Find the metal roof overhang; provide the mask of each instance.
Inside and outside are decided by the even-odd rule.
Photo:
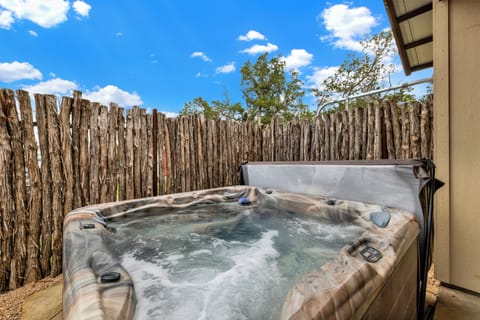
[[[396,43],[405,73],[408,75],[412,72],[433,66],[433,29],[432,0],[384,0],[384,4],[389,18]]]

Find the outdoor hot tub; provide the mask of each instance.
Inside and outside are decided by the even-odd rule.
[[[250,185],[242,185],[90,206],[73,210],[64,219],[64,274],[63,315],[65,319],[361,319],[391,318],[412,320],[417,314],[419,237],[423,225],[414,212],[386,205],[356,201],[321,195],[307,188],[301,193]]]

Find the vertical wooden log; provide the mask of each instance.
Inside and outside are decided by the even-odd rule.
[[[243,156],[242,135],[242,124],[241,124],[233,120],[233,125],[234,131],[232,135],[234,148],[233,151],[234,155],[233,164],[234,168],[232,168],[233,180],[233,184],[236,185],[240,184],[240,180],[241,172],[239,169],[243,162]]]
[[[145,197],[147,193],[148,185],[147,186],[148,174],[148,170],[147,166],[148,160],[148,153],[147,128],[146,109],[140,109],[140,149],[139,147],[141,157],[140,158],[140,170],[141,174],[140,185],[140,197]]]
[[[90,183],[89,188],[90,204],[95,204],[99,203],[99,179],[98,181],[99,173],[99,129],[98,122],[100,107],[100,103],[92,103],[90,113],[90,164],[89,179]]]
[[[73,182],[74,182],[73,201],[73,208],[77,208],[82,206],[81,192],[80,179],[80,131],[81,113],[81,109],[80,102],[82,98],[82,93],[78,91],[73,91],[72,116],[72,147],[73,151],[72,156]]]
[[[170,152],[166,151],[166,153],[169,158],[169,162],[167,159],[167,172],[169,172],[170,181],[169,184],[168,193],[173,193],[177,190],[176,173],[176,168],[178,159],[176,152],[176,143],[177,145],[176,136],[177,118],[173,119],[167,119],[168,135],[168,141],[166,141],[166,150],[169,145]]]
[[[288,123],[284,122],[281,127],[282,134],[282,138],[281,145],[282,145],[281,150],[282,161],[289,161],[289,152],[288,148],[289,144],[289,130]]]
[[[272,120],[272,131],[273,129],[272,139],[273,143],[272,144],[272,153],[273,151],[272,160],[275,161],[279,161],[281,156],[280,157],[281,139],[280,126],[279,122],[280,120],[278,116],[275,116]]]
[[[305,157],[306,153],[305,149],[306,147],[305,134],[305,125],[303,121],[300,121],[299,124],[300,141],[299,142],[300,149],[299,154],[299,160],[302,161],[306,161]]]
[[[141,192],[142,184],[141,186],[142,176],[142,171],[141,164],[142,160],[141,147],[141,139],[142,135],[141,130],[141,113],[139,107],[133,107],[133,140],[134,138],[133,145],[133,169],[134,177],[133,175],[134,185],[134,197],[137,199],[142,197]]]
[[[217,132],[217,136],[218,158],[217,167],[218,165],[218,187],[221,187],[225,185],[225,164],[224,166],[226,152],[225,154],[225,129],[222,120],[216,120],[216,126],[218,130]]]
[[[207,153],[205,151],[205,143],[204,136],[203,132],[205,124],[204,117],[203,115],[195,115],[195,130],[197,145],[198,149],[196,155],[197,155],[198,169],[198,174],[197,181],[198,179],[197,189],[205,189],[205,181],[206,169],[205,164],[204,155],[207,156]]]
[[[220,128],[218,128],[216,120],[212,120],[212,132],[213,152],[212,157],[213,169],[213,173],[214,183],[213,187],[217,187],[221,186],[220,177],[221,175],[219,162],[220,164],[220,157],[219,155],[221,151],[218,142],[218,137],[220,134]]]
[[[330,126],[331,126],[330,121],[330,117],[328,114],[323,116],[325,117],[324,121],[325,123],[324,130],[324,144],[325,146],[324,159],[321,160],[334,160],[330,158],[331,153],[330,148],[331,150],[330,140],[331,142],[330,134],[331,136],[330,129],[331,129]]]
[[[42,202],[41,197],[42,192],[41,187],[40,171],[38,165],[38,154],[37,145],[34,132],[32,110],[28,92],[21,90],[17,90],[17,96],[19,103],[22,120],[22,126],[25,156],[29,182],[28,189],[28,196],[26,204],[27,222],[27,257],[24,284],[34,282],[40,279],[41,275],[39,263],[39,251],[40,247],[39,243],[40,233],[41,209]],[[2,135],[2,127],[6,128],[2,122],[3,117],[0,113],[0,177],[2,177],[2,142],[9,140]],[[65,190],[70,194],[70,198],[69,207],[71,211],[72,201],[72,194],[73,180],[70,172],[69,182],[69,189]],[[71,146],[68,139],[65,140],[69,148],[64,148],[69,151],[70,159],[70,170],[71,170]],[[2,273],[0,273],[0,292],[2,289]],[[63,101],[67,100],[66,104],[72,102],[64,97]],[[68,154],[64,154],[66,164]],[[5,199],[0,195],[1,202]],[[0,268],[2,268],[2,263],[0,258]],[[67,201],[67,194],[65,194],[65,201]],[[68,112],[66,107],[64,113]],[[62,106],[66,105],[62,101]],[[69,126],[69,116],[67,122]],[[63,142],[61,146],[66,146]],[[3,183],[4,178],[0,178]],[[69,202],[65,202],[66,207]],[[3,246],[0,247],[3,251]]]
[[[363,120],[364,108],[362,107],[356,107],[355,110],[355,121],[354,152],[353,159],[355,160],[359,160],[363,158],[362,152],[363,142],[362,134],[363,130]]]
[[[72,148],[71,121],[71,106],[73,102],[73,99],[68,97],[63,97],[62,99],[60,113],[60,134],[62,150],[63,175],[65,180],[64,198],[63,202],[64,216],[73,209],[73,188],[74,184],[73,177]],[[17,95],[19,95],[18,91]]]
[[[79,164],[80,174],[80,186],[82,206],[89,205],[89,140],[88,127],[90,119],[90,101],[82,99],[80,103],[81,109],[80,134],[79,154],[80,154]]]
[[[326,149],[325,142],[325,124],[324,120],[322,116],[318,116],[317,118],[319,126],[319,143],[320,147],[319,154],[319,160],[323,161],[326,160],[325,153],[325,147]]]
[[[172,119],[166,119],[165,125],[163,129],[163,134],[165,138],[165,155],[166,159],[165,160],[166,171],[165,192],[170,193],[174,192],[174,185],[175,177],[172,168],[173,156],[174,148],[172,148],[173,144],[172,138],[173,134],[170,128],[170,123],[173,123]]]
[[[153,154],[154,150],[153,145],[153,117],[151,114],[147,114],[145,120],[146,118],[146,143],[147,141],[146,150],[147,155],[146,170],[146,181],[144,182],[146,186],[146,192],[145,196],[150,197],[154,195],[153,188],[154,190],[153,175]]]
[[[375,155],[374,153],[375,135],[375,109],[373,103],[368,103],[367,110],[367,138],[366,159],[369,160],[374,159]]]
[[[249,145],[249,147],[253,149],[251,153],[251,161],[260,161],[262,156],[262,136],[261,125],[260,127],[257,123],[251,122],[249,124],[249,132],[252,134],[248,136],[251,137]]]
[[[337,154],[336,136],[335,127],[336,129],[335,113],[332,113],[329,115],[330,119],[329,137],[330,139],[330,159],[332,160],[336,160],[337,158],[336,156]]]
[[[99,129],[99,174],[98,172],[99,188],[100,193],[99,196],[99,202],[103,203],[108,201],[108,184],[107,179],[108,157],[108,107],[101,105],[99,113],[99,123],[98,121]]]
[[[228,147],[227,168],[228,176],[229,180],[227,185],[234,185],[235,173],[236,170],[234,169],[235,165],[234,156],[235,143],[234,134],[234,128],[233,121],[231,120],[227,120],[226,123],[226,131],[227,137],[226,146]]]
[[[421,118],[420,122],[421,140],[421,158],[432,159],[431,151],[431,137],[430,116],[430,112],[429,108],[428,103],[421,103]]]
[[[164,128],[166,126],[165,121],[165,115],[161,113],[156,113],[156,118],[157,118],[156,122],[157,128],[156,130],[157,134],[157,159],[153,161],[157,163],[157,185],[158,191],[157,195],[161,195],[165,194],[165,175],[166,177],[165,168],[165,148],[164,150],[165,145]]]
[[[382,103],[384,115],[385,131],[386,146],[387,150],[387,154],[388,159],[395,159],[396,155],[395,153],[395,149],[393,131],[391,111],[391,102],[385,99]]]
[[[410,158],[410,120],[408,108],[405,104],[401,107],[401,111],[402,133],[402,159],[406,159]]]
[[[411,152],[410,154],[412,158],[420,158],[421,154],[420,137],[420,121],[419,116],[421,105],[417,102],[412,102],[410,110],[410,120],[411,130],[410,128],[411,136]]]
[[[395,101],[390,101],[390,111],[392,126],[393,134],[393,138],[395,153],[395,159],[401,159],[402,157],[402,136],[401,125],[399,119],[399,109]]]
[[[213,123],[212,120],[206,120],[206,124],[208,129],[207,132],[208,137],[207,144],[207,148],[206,159],[208,163],[207,178],[207,188],[210,188],[214,186],[214,166],[213,161],[215,153],[214,152],[214,146],[212,128]]]
[[[202,189],[205,189],[209,187],[209,165],[208,160],[209,156],[208,149],[208,127],[207,129],[208,122],[205,118],[203,114],[201,114],[200,117],[200,122],[202,127],[203,151],[203,166],[204,170],[203,183]]]
[[[181,193],[189,190],[187,184],[190,180],[190,177],[187,177],[186,169],[188,165],[187,164],[188,154],[187,156],[189,145],[189,140],[187,135],[188,129],[185,127],[188,125],[188,121],[185,116],[180,118],[178,139],[179,143],[179,151],[180,165],[178,173],[180,180],[179,180],[181,188]]]
[[[336,133],[335,137],[336,149],[336,160],[342,160],[344,156],[344,151],[346,150],[343,150],[345,135],[344,136],[345,127],[344,123],[343,112],[339,111],[335,113],[335,127]]]
[[[175,119],[177,120],[176,145],[176,149],[175,156],[177,160],[174,167],[176,171],[176,180],[177,192],[185,192],[186,186],[184,170],[185,166],[185,141],[184,132],[183,117]]]
[[[316,116],[313,121],[313,129],[312,136],[313,134],[312,141],[312,161],[316,161],[320,160],[320,155],[319,157],[320,151],[320,144],[319,139],[320,133],[319,135],[320,129],[320,117]]]
[[[167,176],[166,171],[166,158],[167,160],[165,144],[166,146],[166,134],[165,136],[166,124],[165,115],[161,113],[157,113],[157,123],[158,127],[157,131],[158,135],[157,141],[158,161],[158,181],[159,195],[162,195],[166,193],[165,186],[166,188],[166,182],[165,177]]]
[[[158,139],[159,135],[158,120],[158,114],[156,109],[153,109],[152,118],[152,155],[152,178],[153,196],[157,196],[159,194],[158,185],[159,187],[158,172]]]
[[[269,136],[270,130],[269,132],[268,127],[264,127],[260,130],[262,130],[262,161],[270,161],[269,156],[268,148],[269,146]]]
[[[269,147],[268,152],[270,161],[275,161],[275,146],[274,148],[275,140],[275,125],[272,121],[272,123],[270,123],[268,127],[269,131],[269,143],[268,141]]]
[[[305,133],[305,137],[307,148],[305,157],[306,161],[313,161],[312,154],[312,144],[313,124],[311,120],[304,120],[307,130]]]
[[[295,135],[294,133],[295,140],[293,145],[295,157],[295,161],[300,161],[301,153],[300,154],[301,136],[301,125],[299,120],[297,119],[295,119],[293,120],[294,124],[294,129]]]
[[[27,254],[26,243],[26,210],[25,206],[26,194],[25,164],[23,154],[24,154],[22,133],[21,132],[14,92],[8,88],[1,91],[1,104],[0,108],[3,108],[7,118],[7,129],[9,133],[13,161],[10,174],[12,178],[12,194],[15,194],[13,204],[14,208],[13,217],[14,239],[13,247],[14,253],[11,259],[11,267],[9,289],[15,289],[19,287],[23,284]]]
[[[14,212],[14,196],[12,171],[14,170],[12,160],[11,138],[7,128],[7,117],[4,110],[6,103],[0,94],[0,188],[0,238],[1,243],[0,252],[0,291],[8,290],[9,282],[11,275],[11,261],[13,252]]]
[[[382,109],[380,104],[376,101],[375,104],[375,112],[374,143],[374,159],[382,159],[382,152],[383,144],[382,137],[383,139],[382,132],[382,113],[383,115]]]
[[[219,143],[221,155],[221,160],[220,164],[222,173],[221,178],[221,185],[222,187],[228,185],[228,169],[226,164],[228,160],[227,131],[226,121],[222,120],[221,119],[219,123],[220,129]]]
[[[51,199],[52,189],[52,184],[50,170],[50,159],[48,143],[47,116],[45,96],[37,94],[35,94],[36,117],[41,158],[41,170],[42,192],[42,207],[41,230],[41,246],[40,263],[42,276],[46,276],[50,274],[51,268],[50,262],[51,254],[52,241],[51,237],[52,233],[52,219],[51,215],[52,211],[52,203]],[[79,135],[77,138],[79,143]]]
[[[195,142],[194,127],[193,129],[194,123],[194,118],[195,117],[191,116],[187,118],[188,122],[187,132],[188,138],[188,143],[187,147],[189,155],[187,163],[189,167],[187,173],[190,177],[189,190],[196,190],[197,170],[197,166],[195,154]]]
[[[133,134],[134,136],[133,127],[133,110],[129,109],[127,112],[126,121],[125,144],[125,177],[126,195],[126,199],[132,199],[135,197],[134,184],[134,146],[133,148],[134,142]]]
[[[355,110],[352,108],[348,110],[348,131],[349,137],[348,142],[349,140],[348,147],[348,155],[347,159],[352,160],[355,158]]]
[[[124,109],[119,107],[118,112],[118,125],[117,123],[118,129],[118,158],[119,162],[118,183],[118,200],[120,201],[126,199],[126,166],[125,151],[126,153],[125,146],[125,122]]]
[[[111,202],[117,200],[117,158],[116,154],[117,148],[117,134],[118,112],[118,105],[114,103],[110,103],[110,108],[108,116],[108,140],[107,163],[107,201]]]
[[[193,137],[191,127],[191,121],[192,117],[190,116],[184,119],[184,131],[185,129],[184,135],[186,139],[185,144],[185,164],[186,184],[187,192],[192,190],[193,181],[195,177],[192,173],[194,172],[194,168],[192,165],[191,159],[193,154],[194,148],[193,142],[194,144]]]
[[[53,95],[46,95],[45,99],[47,111],[48,147],[50,156],[52,191],[52,217],[53,222],[52,245],[51,270],[50,276],[56,276],[62,272],[62,257],[63,221],[63,199],[62,195],[64,180],[61,157],[60,136],[60,126],[57,111],[57,106],[56,97]],[[86,170],[88,173],[88,166]]]

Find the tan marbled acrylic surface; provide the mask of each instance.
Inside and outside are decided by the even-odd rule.
[[[331,222],[351,223],[363,226],[365,230],[361,238],[343,248],[337,257],[315,270],[303,276],[287,295],[282,312],[282,319],[348,319],[363,318],[367,312],[369,304],[378,294],[407,250],[415,240],[418,233],[419,227],[412,214],[397,209],[385,208],[375,205],[343,200],[336,200],[334,205],[329,205],[326,198],[319,196],[315,197],[245,186],[236,186],[224,188],[212,189],[127,201],[97,205],[76,209],[67,215],[64,220],[64,277],[63,310],[64,319],[132,319],[135,311],[135,299],[134,284],[129,275],[110,253],[104,242],[109,233],[107,226],[109,220],[131,215],[140,215],[153,209],[158,213],[163,208],[181,208],[200,203],[211,203],[229,201],[235,201],[240,197],[248,197],[252,204],[297,213],[312,215]],[[379,228],[370,221],[370,212],[383,210],[391,212],[391,220],[387,228]],[[367,244],[382,252],[383,258],[376,263],[367,263],[359,253]],[[111,271],[121,273],[120,281],[112,283],[102,283],[100,279],[101,275]],[[83,229],[83,225],[93,223],[96,227],[92,229]]]

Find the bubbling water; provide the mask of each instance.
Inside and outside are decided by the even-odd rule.
[[[256,207],[243,207],[233,203],[196,206],[160,214],[147,216],[140,219],[130,218],[109,224],[113,231],[109,246],[133,279],[137,298],[135,319],[278,319],[288,290],[296,283],[301,276],[317,268],[336,255],[343,246],[361,235],[364,229],[358,226],[342,224],[330,224],[308,217]]]

